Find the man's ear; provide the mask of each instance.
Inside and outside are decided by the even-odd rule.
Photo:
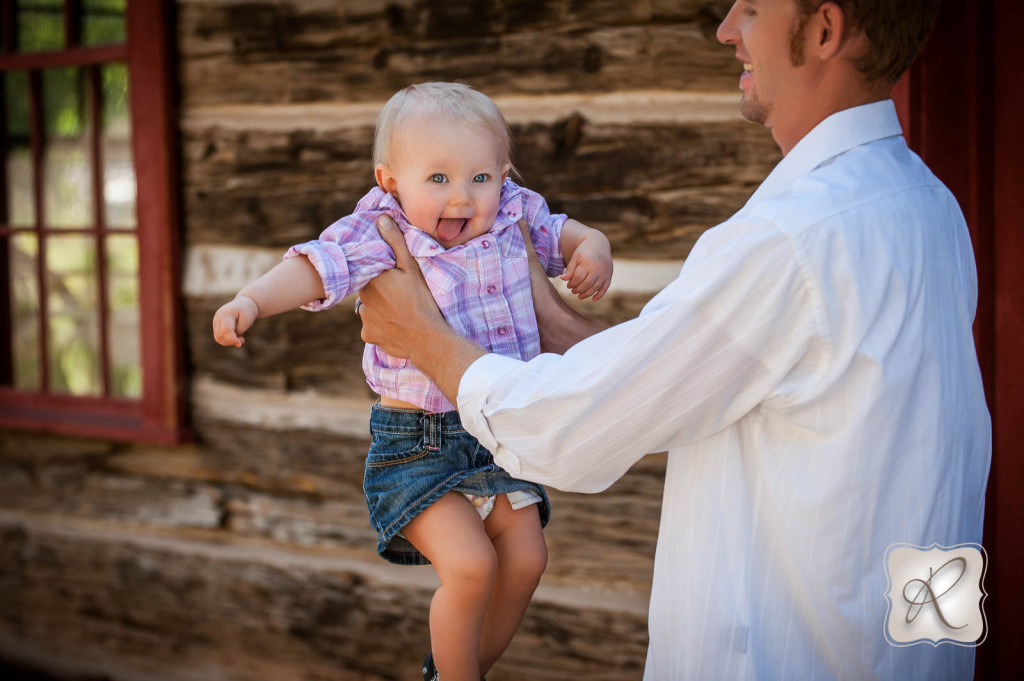
[[[394,173],[388,165],[382,163],[375,166],[375,176],[378,186],[384,191],[392,194],[397,197],[397,181]]]
[[[820,59],[828,59],[836,55],[848,41],[847,29],[845,15],[842,9],[836,2],[826,1],[818,8],[813,23],[813,32],[808,41],[808,47]]]

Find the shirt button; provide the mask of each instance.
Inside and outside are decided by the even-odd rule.
[[[507,334],[507,328],[503,326],[499,327],[497,331],[499,335],[503,336]]]
[[[515,218],[516,216],[516,212],[511,210],[507,212],[507,215],[511,218]]]
[[[431,249],[429,250],[434,250],[438,249],[438,245],[436,244],[431,244],[429,248]]]
[[[496,286],[494,285],[489,285],[486,290],[489,294],[493,294],[496,290]]]
[[[482,247],[486,249],[490,247],[490,243],[488,240],[484,240],[481,245],[482,245]]]

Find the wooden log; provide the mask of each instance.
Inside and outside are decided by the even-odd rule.
[[[159,678],[171,681],[210,678],[255,681],[283,678],[393,680],[412,678],[428,645],[426,615],[436,580],[429,569],[368,565],[331,551],[285,550],[265,542],[211,542],[201,538],[119,530],[91,522],[0,517],[0,556],[18,558],[0,563],[0,583],[15,587],[0,610],[0,655],[29,658],[42,665],[53,664],[117,680]],[[580,677],[609,680],[639,678],[646,652],[645,598],[597,590],[587,592],[541,586],[507,655],[487,677],[496,681],[527,678],[549,681]]]
[[[728,8],[729,2],[696,0],[674,3],[645,1],[576,3],[569,0],[534,0],[511,2],[492,0],[422,0],[415,2],[316,3],[273,0],[252,0],[248,2],[182,2],[178,17],[178,41],[185,108],[230,102],[364,101],[383,98],[410,82],[459,79],[492,93],[515,92],[607,91],[624,88],[653,87],[701,91],[735,89],[739,70],[731,49],[718,44],[714,30]]]
[[[679,124],[592,123],[577,115],[554,123],[513,126],[517,163],[525,185],[545,195],[553,212],[564,212],[608,234],[616,257],[684,258],[698,235],[739,208],[779,159],[778,149],[764,130],[744,122]],[[371,128],[288,132],[213,128],[186,131],[185,195],[186,239],[191,244],[227,244],[282,248],[313,238],[336,219],[350,213],[361,195],[372,186],[369,159]],[[312,153],[323,155],[317,162],[301,162]]]
[[[246,335],[246,343],[240,348],[228,348],[218,345],[212,338],[211,321],[217,308],[228,300],[228,296],[220,298],[186,298],[187,344],[191,375],[207,376],[219,382],[285,392],[315,391],[319,395],[371,400],[376,398],[366,383],[361,364],[364,345],[360,336],[361,324],[353,313],[351,301],[344,301],[329,310],[318,312],[296,310],[258,321]],[[651,294],[614,294],[598,302],[588,301],[572,303],[583,313],[609,323],[617,323],[636,316]]]
[[[208,530],[224,541],[245,537],[273,540],[283,545],[337,548],[375,563],[375,535],[370,527],[362,488],[363,464],[368,441],[302,431],[259,430],[200,417],[195,425],[205,444],[185,448],[135,447],[127,451],[111,451],[107,456],[35,460],[0,457],[0,510],[9,513],[36,513],[109,522],[124,528],[162,528],[178,532]],[[646,457],[621,479],[600,495],[571,494],[549,489],[553,518],[546,531],[550,557],[546,579],[562,584],[603,584],[638,593],[648,589],[659,520],[665,460],[663,455]]]

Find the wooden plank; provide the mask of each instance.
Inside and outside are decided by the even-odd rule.
[[[229,102],[282,102],[379,99],[413,81],[461,79],[490,93],[521,92],[600,91],[642,87],[695,90],[735,90],[739,69],[731,51],[718,44],[713,32],[729,3],[689,0],[677,3],[634,1],[625,3],[555,0],[458,2],[435,0],[396,3],[376,2],[329,4],[258,0],[244,3],[182,2],[178,19],[184,102],[186,107]]]
[[[109,678],[138,678],[150,675],[171,681],[210,678],[253,681],[283,678],[389,680],[410,679],[428,645],[426,615],[436,580],[428,568],[374,567],[332,551],[286,550],[267,542],[216,543],[203,539],[129,530],[82,521],[0,517],[0,556],[17,557],[0,568],[0,583],[14,587],[0,610],[0,654],[56,659],[80,673],[103,668]],[[580,677],[611,681],[639,677],[646,653],[644,595],[621,595],[597,589],[587,593],[542,584],[507,655],[487,677],[494,681],[527,678],[549,681]]]
[[[735,212],[779,159],[778,149],[764,129],[741,122],[678,124],[597,124],[576,115],[556,123],[513,126],[517,165],[526,185],[546,196],[553,211],[563,211],[609,235],[616,257],[684,258],[699,233]],[[186,237],[189,243],[244,245],[281,248],[316,237],[325,226],[349,212],[373,183],[369,162],[372,128],[338,128],[328,131],[230,130],[214,126],[185,132],[185,193]]]
[[[246,335],[246,343],[240,348],[223,348],[213,340],[211,322],[214,313],[231,295],[186,299],[187,347],[194,390],[205,380],[239,388],[258,388],[279,393],[313,391],[317,397],[370,401],[375,397],[366,384],[361,365],[363,349],[360,320],[352,313],[352,304],[348,301],[341,302],[330,310],[319,312],[296,310],[258,321]],[[609,323],[617,323],[635,317],[654,292],[613,294],[598,302],[569,299],[582,313]],[[207,403],[225,398],[223,394],[192,393],[193,410],[208,411]],[[246,413],[240,396],[234,395],[221,411],[238,410],[240,414]],[[261,401],[248,406],[262,413],[274,407]],[[283,399],[278,404],[284,415],[290,408]],[[326,404],[316,409],[330,409]]]
[[[369,524],[362,487],[363,467],[368,440],[300,430],[259,429],[198,416],[196,426],[206,445],[197,448],[146,447],[131,451],[71,449],[57,455],[44,455],[45,438],[22,439],[26,451],[40,442],[38,459],[22,453],[0,456],[0,511],[25,515],[43,512],[53,517],[89,519],[111,523],[125,529],[163,528],[178,534],[204,529],[219,541],[230,543],[247,537],[273,540],[283,545],[337,548],[372,563],[380,562],[375,552],[376,537]],[[660,512],[665,456],[646,457],[602,495],[579,495],[549,489],[553,512],[546,534],[550,556],[546,579],[558,584],[601,585],[643,594],[649,589]]]

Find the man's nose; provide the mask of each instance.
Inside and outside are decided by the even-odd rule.
[[[738,7],[740,3],[739,0],[734,2],[726,16],[720,24],[716,32],[716,36],[719,41],[724,44],[736,44],[736,39],[735,16],[738,11]]]

